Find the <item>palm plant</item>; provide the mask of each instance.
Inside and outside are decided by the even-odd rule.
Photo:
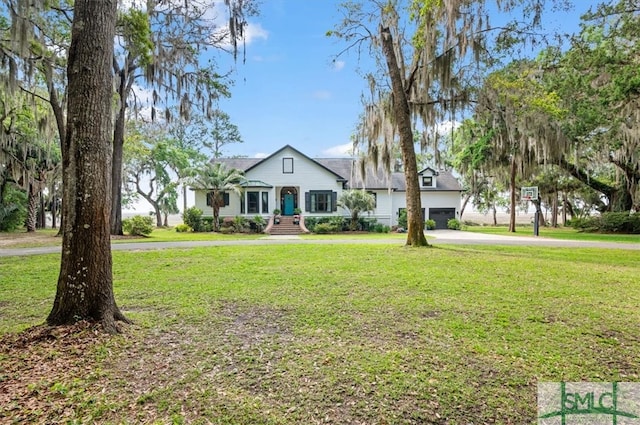
[[[243,172],[234,168],[228,169],[224,164],[218,163],[208,163],[197,170],[191,180],[191,185],[193,189],[200,190],[207,190],[213,214],[213,225],[214,231],[219,231],[219,214],[220,208],[224,206],[224,192],[234,192],[241,197],[241,184],[244,180]]]
[[[348,210],[351,216],[350,230],[357,230],[359,214],[363,212],[368,212],[375,209],[375,199],[373,195],[363,190],[349,190],[342,193],[338,201],[338,206]]]

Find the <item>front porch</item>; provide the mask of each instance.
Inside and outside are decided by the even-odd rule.
[[[276,208],[280,210],[282,216],[292,216],[297,213],[299,214],[301,210],[300,205],[300,188],[297,186],[284,186],[275,188],[276,194]]]
[[[270,219],[265,232],[271,235],[297,235],[305,233],[308,233],[308,231],[304,226],[304,222],[301,216],[297,224],[293,216],[279,216],[279,224],[274,224],[274,216]]]

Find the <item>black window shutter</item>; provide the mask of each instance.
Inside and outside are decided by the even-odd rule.
[[[223,194],[224,206],[228,206],[230,202],[229,192],[224,192]]]
[[[335,212],[337,211],[337,192],[332,192],[331,202],[332,206],[332,211]]]
[[[212,202],[213,192],[207,192],[206,197],[206,205],[208,206],[212,206]]]
[[[305,211],[307,212],[311,212],[311,199],[310,194],[309,192],[305,192]]]

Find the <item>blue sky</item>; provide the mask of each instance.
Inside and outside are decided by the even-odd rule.
[[[232,88],[232,97],[221,101],[220,106],[239,128],[245,142],[239,145],[230,145],[224,154],[251,156],[269,154],[288,143],[312,157],[337,155],[336,146],[348,144],[359,113],[363,81],[356,73],[357,60],[352,53],[334,63],[332,58],[344,47],[338,40],[324,35],[340,20],[335,0],[267,0],[262,3],[260,13],[248,30],[251,38],[246,50],[246,63],[236,64],[235,84]]]
[[[226,147],[224,155],[264,156],[272,153],[287,143],[312,157],[330,157],[343,155],[362,108],[360,98],[367,85],[356,71],[359,65],[357,56],[354,52],[341,57],[335,65],[332,60],[345,46],[340,40],[324,35],[340,21],[339,0],[264,0],[260,6],[260,15],[252,19],[249,29],[249,42],[246,49],[246,63],[237,62],[231,99],[220,100],[220,108],[229,114],[243,136],[244,143]],[[549,12],[546,17],[548,28],[577,29],[580,14],[596,0],[575,0],[576,8],[573,12],[565,14]]]
[[[249,27],[245,64],[240,60],[234,65],[227,55],[218,55],[222,64],[233,65],[235,85],[231,88],[232,98],[220,100],[220,108],[227,112],[242,134],[245,143],[228,145],[223,152],[224,156],[239,155],[250,157],[264,157],[289,144],[311,157],[331,157],[346,156],[346,149],[350,147],[350,138],[362,109],[360,98],[367,85],[356,69],[365,66],[367,58],[358,59],[355,52],[340,56],[338,64],[333,62],[334,56],[344,49],[345,45],[340,40],[324,35],[341,20],[337,5],[343,0],[262,0],[260,15],[252,19]],[[551,30],[559,28],[572,32],[577,31],[580,14],[598,0],[574,0],[578,5],[574,11],[566,14],[547,13],[547,27]],[[149,210],[148,204],[141,200],[133,207],[137,212]],[[189,205],[193,205],[192,193],[189,191]]]

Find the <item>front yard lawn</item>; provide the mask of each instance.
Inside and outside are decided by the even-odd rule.
[[[331,423],[361,423],[524,424],[536,422],[536,383],[542,381],[639,381],[640,366],[640,289],[640,254],[635,251],[517,247],[453,246],[419,249],[387,245],[320,245],[225,247],[113,253],[116,300],[135,325],[125,326],[121,335],[109,338],[83,322],[74,329],[25,328],[42,323],[52,305],[58,269],[59,255],[0,259],[0,422],[292,424]]]

